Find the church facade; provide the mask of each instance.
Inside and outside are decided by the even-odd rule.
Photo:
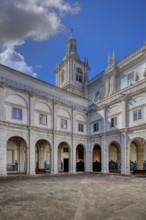
[[[72,34],[68,40],[66,54],[62,62],[56,66],[56,87],[47,83],[2,65],[0,65],[0,176],[5,176],[12,173],[24,173],[27,175],[33,175],[44,172],[55,174],[59,172],[67,172],[71,173],[80,172],[99,172],[103,173],[116,172],[127,175],[136,170],[146,170],[146,43],[144,43],[117,62],[115,55],[108,59],[108,64],[106,69],[91,80],[87,79],[90,68],[87,60],[81,62],[77,49],[77,42]]]

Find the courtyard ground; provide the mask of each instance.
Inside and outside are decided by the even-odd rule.
[[[146,220],[146,177],[127,177],[115,175],[89,174],[82,174],[72,175],[67,175],[41,176],[29,177],[25,176],[17,177],[9,177],[0,179],[0,220],[7,220],[11,219],[20,220]]]

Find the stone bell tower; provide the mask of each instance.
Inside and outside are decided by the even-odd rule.
[[[58,64],[56,70],[56,74],[57,86],[63,89],[71,92],[76,94],[87,98],[88,94],[87,88],[88,80],[88,73],[90,69],[88,63],[88,62],[86,59],[84,62],[80,60],[77,49],[77,42],[73,35],[74,34],[71,34],[67,42],[67,47],[65,56],[62,62],[63,63]]]

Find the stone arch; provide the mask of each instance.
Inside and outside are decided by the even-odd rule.
[[[81,68],[77,67],[76,70],[76,81],[80,82],[81,84],[83,80],[83,74]]]
[[[58,149],[58,172],[69,172],[70,168],[70,145],[66,142],[61,142],[60,144],[59,142]]]
[[[137,137],[133,138],[130,142],[130,150],[129,148],[130,154],[130,171],[133,172],[137,170],[146,170],[146,140],[142,137]]]
[[[111,141],[109,145],[108,144],[109,160],[109,172],[120,172],[121,168],[121,146],[119,142],[117,141]]]
[[[35,103],[35,109],[38,110],[39,110],[50,113],[51,115],[52,113],[52,111],[50,107],[46,102],[38,101]]]
[[[92,163],[93,169],[93,171],[100,171],[101,173],[101,146],[100,145],[96,143],[97,144],[94,144],[92,152],[92,159],[93,163],[92,161],[93,165]]]
[[[71,130],[71,116],[70,112],[66,109],[61,107],[57,112],[57,121],[56,125],[58,130],[62,130],[70,132]]]
[[[63,108],[60,108],[57,113],[57,116],[61,117],[62,116],[66,118],[71,119],[71,116],[69,111]]]
[[[21,123],[27,123],[28,121],[28,104],[26,100],[23,96],[15,94],[9,94],[6,99],[5,104],[6,109],[4,110],[6,110],[5,115],[6,120],[10,121],[14,120]]]
[[[85,124],[86,120],[86,119],[84,115],[82,114],[76,114],[76,118],[75,116],[76,121],[84,122]]]
[[[35,146],[35,170],[37,174],[40,173],[52,172],[51,171],[51,146],[50,142],[46,139],[40,139],[36,141]]]
[[[79,171],[84,172],[85,168],[85,157],[86,149],[85,145],[82,144],[78,144],[76,148],[76,171]]]
[[[23,137],[19,136],[12,136],[8,138],[7,143],[7,173],[26,173],[27,171],[27,143],[25,139]]]
[[[9,94],[6,98],[6,103],[12,103],[13,105],[17,105],[22,106],[28,108],[28,104],[25,98],[22,96],[18,94],[14,94],[16,93],[12,94]]]
[[[35,124],[39,126],[47,126],[50,130],[52,126],[52,111],[49,104],[45,102],[39,101],[39,100],[35,102],[35,117],[34,115]]]

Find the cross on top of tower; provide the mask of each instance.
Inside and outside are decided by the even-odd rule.
[[[72,27],[70,30],[71,34],[73,34],[74,30]]]

